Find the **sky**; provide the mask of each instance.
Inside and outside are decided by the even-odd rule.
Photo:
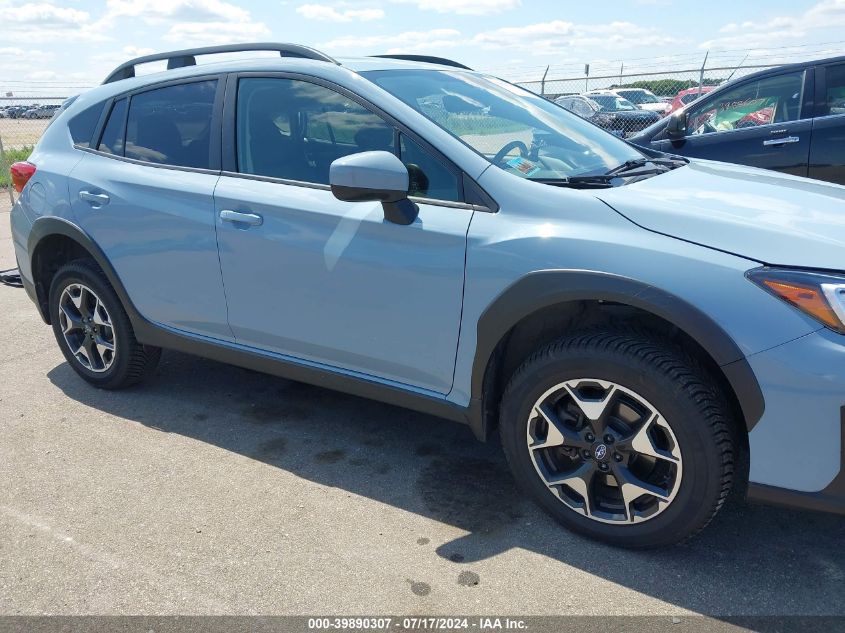
[[[258,41],[294,42],[314,47],[334,56],[355,56],[384,53],[412,53],[445,56],[516,81],[538,79],[550,65],[549,77],[582,76],[586,62],[591,64],[591,73],[643,70],[698,67],[709,50],[711,64],[767,63],[845,54],[845,0],[695,0],[606,0],[602,2],[531,0],[67,0],[63,2],[0,0],[0,90],[19,93],[37,87],[72,94],[75,88],[99,83],[113,67],[132,57],[162,51],[213,44]]]

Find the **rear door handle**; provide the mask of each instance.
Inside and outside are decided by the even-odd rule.
[[[108,195],[104,193],[95,193],[83,190],[79,192],[79,198],[84,201],[88,202],[92,207],[100,207],[109,203],[110,199]]]
[[[763,141],[763,146],[775,146],[787,144],[796,143],[800,141],[800,137],[795,136],[782,137],[784,138],[768,139]]]
[[[240,223],[252,226],[259,226],[263,224],[263,218],[259,214],[239,212],[232,210],[225,209],[220,211],[220,219],[225,222]]]

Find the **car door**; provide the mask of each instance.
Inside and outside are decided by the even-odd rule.
[[[237,342],[299,359],[445,395],[452,383],[461,311],[467,233],[473,207],[462,203],[462,174],[437,153],[344,90],[314,80],[278,75],[274,76],[243,76],[230,82],[225,109],[233,114],[224,143],[224,171],[214,194],[220,258],[228,300],[229,322]],[[386,222],[380,202],[345,203],[336,199],[329,189],[329,165],[338,157],[372,149],[397,153],[409,167],[412,194],[418,195],[419,217],[409,226]]]
[[[149,320],[184,331],[231,340],[217,250],[213,193],[219,175],[220,149],[219,114],[222,108],[222,91],[218,94],[218,78],[170,83],[120,96],[105,110],[109,113],[102,129],[69,176],[69,193],[76,222],[101,247],[140,313]]]
[[[662,151],[694,157],[732,162],[806,176],[812,126],[810,110],[812,101],[812,71],[798,70],[740,82],[734,87],[703,99],[687,111],[687,135],[682,139],[662,139],[653,145]]]
[[[809,177],[845,185],[845,120],[845,63],[816,67],[816,117],[813,121],[813,127],[809,163]]]

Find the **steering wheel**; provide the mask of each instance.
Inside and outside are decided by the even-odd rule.
[[[493,159],[493,164],[498,164],[502,162],[507,154],[514,149],[518,148],[522,157],[527,158],[529,154],[529,149],[525,143],[519,140],[513,140],[504,145],[495,155]]]

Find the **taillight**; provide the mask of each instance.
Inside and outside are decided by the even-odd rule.
[[[12,164],[10,168],[11,180],[16,191],[20,193],[24,187],[36,171],[36,166],[28,161],[20,161]]]

